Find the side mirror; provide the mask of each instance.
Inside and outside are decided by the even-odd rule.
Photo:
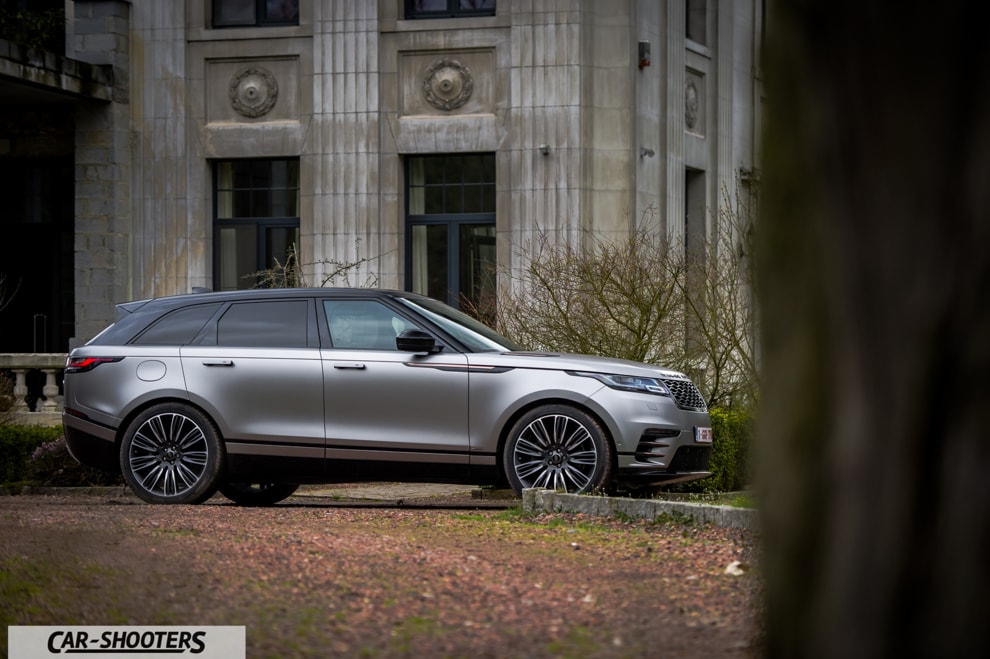
[[[432,335],[422,330],[416,329],[408,329],[399,333],[396,339],[396,346],[398,350],[402,351],[418,353],[432,353],[439,352],[441,348]]]

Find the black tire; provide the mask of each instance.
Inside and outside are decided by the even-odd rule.
[[[162,403],[149,408],[137,416],[129,425],[120,446],[120,466],[126,482],[138,497],[149,503],[196,504],[210,498],[216,491],[225,461],[225,449],[213,424],[201,411],[182,403]]]
[[[589,415],[571,406],[553,404],[535,408],[517,421],[512,428],[505,443],[503,454],[504,470],[512,488],[520,495],[523,489],[536,487],[572,493],[590,492],[610,489],[613,471],[614,451],[610,441],[599,423]]]
[[[219,490],[223,495],[239,505],[252,506],[268,506],[279,502],[291,496],[298,488],[299,484],[263,484],[236,482],[229,482],[220,486]]]

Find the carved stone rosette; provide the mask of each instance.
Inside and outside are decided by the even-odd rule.
[[[427,68],[422,87],[425,98],[432,106],[440,110],[449,111],[456,109],[464,105],[471,97],[473,90],[473,77],[468,67],[456,59],[445,57],[435,61]]]
[[[278,87],[276,79],[268,70],[258,66],[250,66],[239,71],[231,80],[229,87],[229,96],[231,104],[235,111],[246,117],[255,118],[265,115],[274,107],[278,96]]]
[[[688,80],[685,91],[685,122],[688,129],[693,130],[696,126],[698,122],[699,108],[700,102],[697,88],[693,80]]]

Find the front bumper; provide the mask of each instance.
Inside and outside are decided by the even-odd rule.
[[[634,455],[619,455],[618,480],[639,485],[656,484],[671,484],[702,479],[713,475],[708,469],[712,452],[712,444],[695,442],[691,433],[683,432],[671,437],[658,438],[656,432],[646,432],[643,436]],[[681,439],[681,435],[688,435],[686,439]]]
[[[617,450],[617,480],[639,485],[679,483],[711,477],[709,466],[713,448],[710,433],[699,433],[698,428],[711,428],[711,419],[704,409],[686,409],[679,407],[673,399],[666,397],[623,394],[609,390],[600,392],[597,398],[601,401],[603,410],[611,412],[609,425]]]

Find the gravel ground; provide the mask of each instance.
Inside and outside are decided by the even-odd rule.
[[[248,657],[738,657],[759,655],[759,577],[753,569],[757,540],[748,532],[684,524],[680,521],[658,524],[561,515],[523,516],[518,509],[491,505],[470,511],[470,497],[451,494],[426,506],[362,507],[342,498],[299,497],[271,508],[241,508],[217,498],[195,507],[150,506],[130,496],[0,496],[0,626],[29,624],[246,625]],[[0,650],[6,654],[6,631]]]

